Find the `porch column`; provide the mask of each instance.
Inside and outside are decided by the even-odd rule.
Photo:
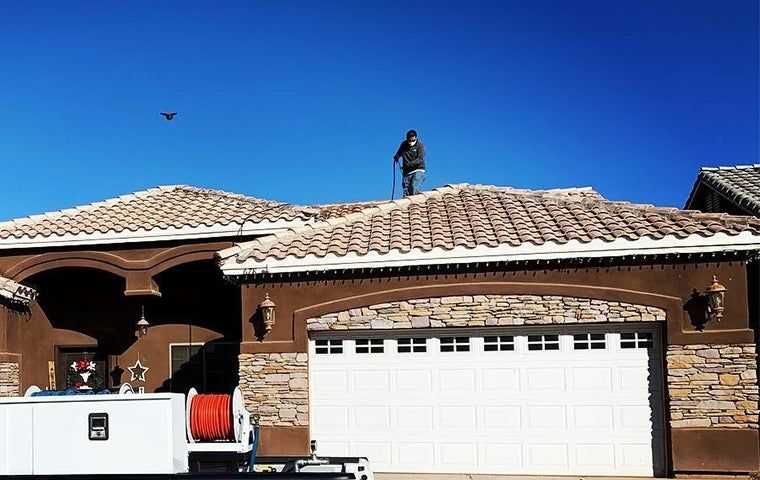
[[[7,340],[8,336],[8,317],[12,314],[11,310],[4,306],[0,305],[0,397],[20,396],[20,387],[21,355],[8,352],[8,344]]]

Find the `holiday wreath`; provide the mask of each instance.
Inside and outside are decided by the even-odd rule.
[[[103,381],[96,369],[96,362],[83,359],[72,362],[68,371],[66,381],[68,387],[73,387],[79,389],[99,389],[103,388]]]

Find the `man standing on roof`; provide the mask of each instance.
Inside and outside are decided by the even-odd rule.
[[[394,162],[398,162],[400,158],[404,158],[401,166],[403,175],[403,187],[405,196],[413,195],[419,193],[421,184],[425,181],[425,162],[424,158],[425,154],[424,146],[418,138],[416,130],[409,130],[406,135],[406,140],[402,141],[394,157]]]

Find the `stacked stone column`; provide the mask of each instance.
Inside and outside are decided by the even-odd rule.
[[[0,362],[0,397],[5,397],[20,396],[20,368],[18,363],[12,362]]]

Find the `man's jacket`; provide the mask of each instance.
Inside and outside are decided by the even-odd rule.
[[[424,161],[425,151],[424,146],[420,140],[418,139],[414,146],[410,146],[406,140],[402,142],[394,156],[394,160],[398,160],[399,158],[403,158],[402,169],[403,174],[406,175],[415,170],[425,170],[425,159]]]

